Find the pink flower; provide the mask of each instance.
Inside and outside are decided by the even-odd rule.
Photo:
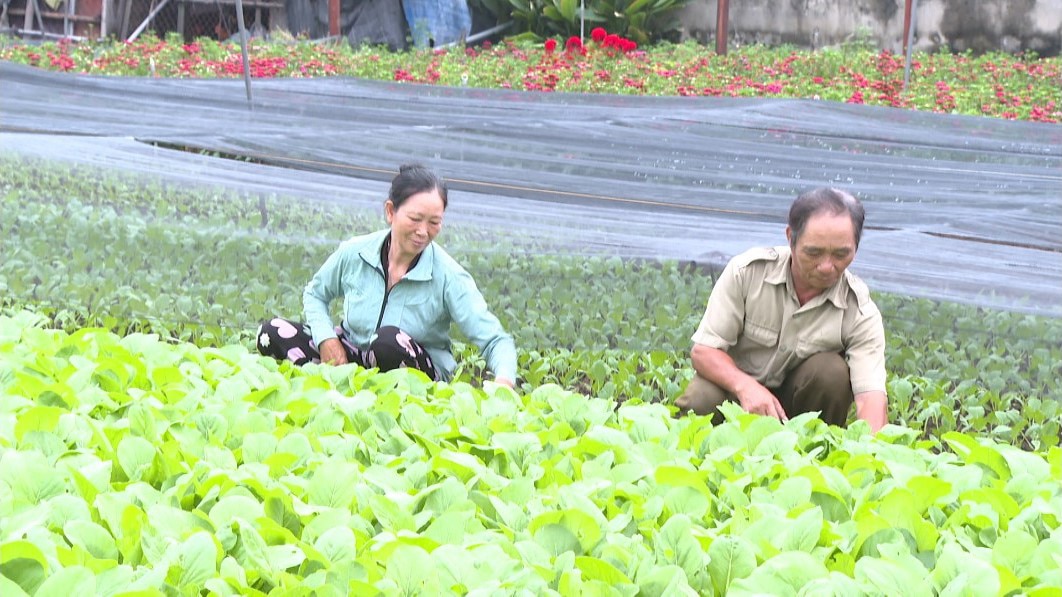
[[[557,41],[551,38],[545,41],[544,45],[546,52],[551,53],[555,50],[557,45]]]
[[[591,32],[591,37],[595,42],[602,43],[608,35],[607,31],[601,27],[596,27]]]

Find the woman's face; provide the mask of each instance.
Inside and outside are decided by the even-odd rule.
[[[397,249],[400,255],[414,257],[423,251],[440,232],[444,213],[444,203],[437,189],[413,194],[397,208],[389,199],[385,204],[385,214],[391,227],[392,249]]]

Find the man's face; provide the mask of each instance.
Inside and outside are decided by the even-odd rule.
[[[853,224],[849,214],[818,213],[812,216],[808,221],[801,237],[794,244],[792,230],[787,227],[786,234],[792,249],[792,273],[797,292],[818,294],[836,284],[845,270],[852,262],[856,253],[856,247]]]

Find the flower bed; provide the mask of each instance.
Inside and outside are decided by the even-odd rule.
[[[723,56],[693,43],[639,48],[634,42],[599,30],[585,41],[548,39],[541,43],[485,43],[481,46],[392,53],[376,48],[351,49],[347,44],[331,46],[302,42],[265,42],[254,39],[249,46],[252,77],[296,77],[349,76],[414,83],[543,91],[695,96],[767,96],[808,98],[911,109],[1044,122],[1062,122],[1062,108],[1059,104],[1062,59],[988,54],[982,56],[920,53],[913,58],[909,88],[903,90],[904,56],[860,47],[844,47],[811,52],[788,48],[747,47]],[[58,71],[93,74],[171,77],[242,77],[239,45],[204,39],[184,44],[177,36],[163,40],[147,37],[135,42],[17,44],[0,47],[0,59]]]

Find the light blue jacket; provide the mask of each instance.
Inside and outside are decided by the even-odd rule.
[[[379,326],[396,326],[407,333],[427,349],[437,370],[446,379],[450,379],[457,365],[451,351],[450,324],[455,321],[462,333],[480,348],[490,369],[496,376],[516,380],[517,359],[514,341],[491,312],[471,276],[439,246],[432,242],[424,249],[417,264],[392,288],[380,319],[386,291],[386,275],[381,260],[381,249],[390,229],[346,240],[327,260],[306,287],[303,296],[305,318],[317,346],[328,339],[337,337],[329,309],[332,300],[344,296],[342,326],[351,342],[363,349],[367,348]]]

